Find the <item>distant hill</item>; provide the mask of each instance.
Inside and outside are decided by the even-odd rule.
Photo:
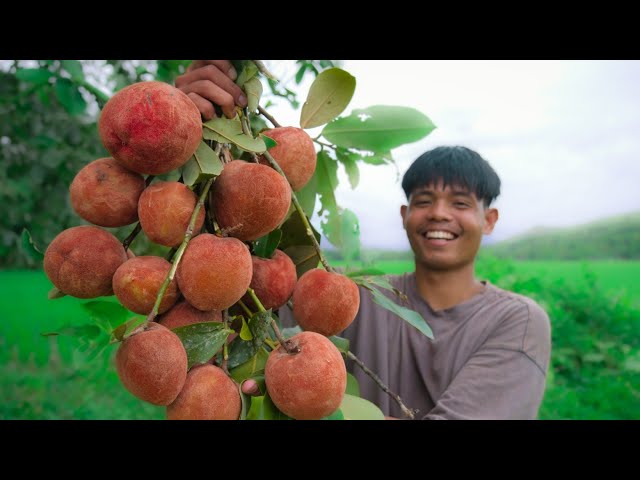
[[[484,251],[499,257],[526,260],[564,260],[617,259],[640,259],[640,211],[608,218],[569,228],[537,228],[517,237],[483,247]]]

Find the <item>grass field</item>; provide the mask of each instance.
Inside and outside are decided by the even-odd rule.
[[[164,408],[152,406],[133,397],[120,384],[113,366],[114,345],[106,353],[90,361],[75,339],[64,337],[43,337],[41,333],[55,331],[66,325],[78,325],[89,323],[88,315],[81,306],[84,301],[67,297],[51,301],[46,298],[52,285],[41,271],[1,271],[0,276],[0,310],[2,317],[0,324],[0,384],[2,391],[0,419],[156,419],[164,418]],[[498,285],[505,276],[524,274],[562,280],[568,284],[582,285],[598,281],[603,290],[613,297],[621,294],[632,299],[634,304],[640,305],[640,262],[512,262],[503,273],[494,264],[478,263],[478,276],[487,278]],[[411,262],[384,261],[376,264],[377,268],[390,273],[401,273],[414,269]]]

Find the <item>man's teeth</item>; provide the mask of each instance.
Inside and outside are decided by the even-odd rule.
[[[454,235],[448,232],[442,231],[430,231],[425,234],[428,239],[432,238],[437,239],[443,239],[452,240],[456,237]]]

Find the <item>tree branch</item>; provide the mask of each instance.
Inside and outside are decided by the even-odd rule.
[[[280,128],[281,128],[281,125],[276,121],[274,117],[269,114],[263,107],[259,106],[258,105],[258,109],[259,113],[269,120],[275,127]]]

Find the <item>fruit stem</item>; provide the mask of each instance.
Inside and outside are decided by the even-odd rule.
[[[127,251],[130,245],[141,230],[141,226],[140,222],[138,222],[135,227],[133,231],[126,237],[122,244],[124,248],[125,251]]]
[[[270,72],[261,60],[251,60],[262,74],[266,76],[268,78],[277,82],[280,82],[274,74]]]
[[[283,347],[289,354],[297,354],[300,350],[298,345],[294,344],[291,340],[285,339],[280,331],[273,315],[271,315],[271,321],[272,327],[277,338],[279,342]],[[265,312],[266,310],[256,295],[254,290],[248,287],[247,292],[248,293],[259,310],[259,312]]]
[[[305,213],[292,189],[291,194],[292,201],[299,216],[305,227],[307,235],[311,240],[314,247],[325,269],[329,272],[334,272],[334,270],[328,263],[321,250],[320,246],[313,233],[313,231]],[[275,160],[267,150],[262,154],[268,160],[272,167],[286,179],[286,176]]]
[[[347,357],[352,360],[369,376],[374,380],[379,387],[393,399],[397,402],[404,414],[411,419],[415,419],[415,411],[406,407],[399,396],[391,391],[388,386],[384,384],[380,378],[373,372],[358,358],[350,351],[347,351]]]
[[[146,323],[153,321],[157,315],[163,296],[171,281],[174,279],[178,265],[189,242],[193,235],[193,231],[195,227],[197,217],[200,210],[203,207],[205,199],[215,178],[215,177],[208,180],[200,195],[193,212],[182,243],[179,247],[174,258],[172,266],[165,280],[161,286],[155,303],[152,310],[147,317]]]
[[[253,138],[253,136],[249,123],[249,119],[248,119],[246,110],[247,109],[243,110],[243,115],[241,115],[241,121],[242,129],[244,134]],[[258,158],[256,154],[252,152],[249,152],[252,158],[253,162],[258,163],[259,163]]]
[[[274,117],[269,114],[263,107],[259,106],[258,105],[258,109],[259,113],[269,120],[276,128],[281,128],[281,125],[276,121]]]
[[[244,311],[250,318],[253,314],[249,308],[247,306],[242,300],[240,300],[237,302]]]
[[[229,376],[228,365],[228,346],[226,340],[223,346],[223,359],[221,367],[225,373]],[[229,319],[228,308],[223,311],[223,322],[224,328],[226,331],[229,327]]]

